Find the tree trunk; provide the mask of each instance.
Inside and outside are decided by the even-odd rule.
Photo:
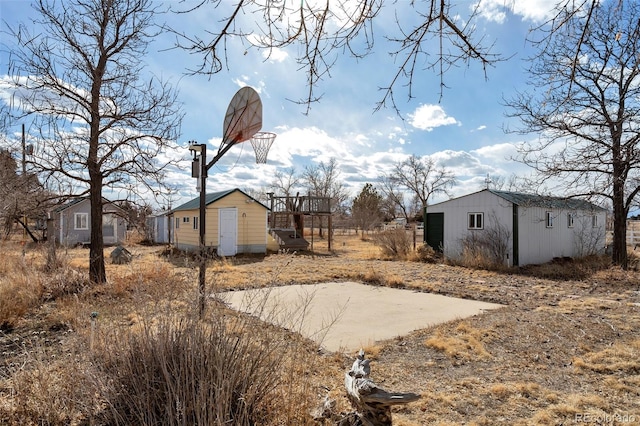
[[[624,207],[624,201],[621,195],[614,194],[613,202],[614,202],[613,214],[614,218],[613,228],[613,236],[612,259],[613,263],[620,266],[626,270],[628,266],[626,236],[626,229],[627,225],[626,218],[626,210]]]
[[[102,284],[106,282],[106,275],[104,257],[104,245],[102,223],[103,218],[102,191],[101,180],[96,181],[92,178],[90,197],[90,209],[91,207],[90,222],[91,241],[90,248],[89,277],[91,282],[97,284]]]
[[[620,133],[617,132],[612,135],[613,142],[612,146],[613,164],[613,172],[612,176],[613,180],[612,197],[614,221],[613,241],[612,260],[615,265],[619,265],[626,270],[628,266],[626,239],[626,222],[627,210],[625,207],[625,175],[626,163],[622,160],[622,156],[620,146]]]

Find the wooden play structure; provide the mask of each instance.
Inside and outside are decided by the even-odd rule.
[[[322,233],[324,218],[327,217],[327,232],[328,250],[331,250],[332,227],[331,198],[307,195],[283,196],[276,196],[272,193],[268,193],[270,200],[270,206],[269,227],[270,233],[278,243],[281,249],[294,250],[308,250],[309,242],[304,236],[305,226],[311,229],[311,250],[313,247],[314,230],[317,226]]]

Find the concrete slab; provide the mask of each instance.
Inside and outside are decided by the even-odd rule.
[[[502,305],[392,288],[371,286],[353,282],[330,282],[320,284],[287,286],[253,290],[227,292],[216,295],[230,306],[237,310],[258,316],[264,320],[297,332],[315,341],[326,350],[352,352],[381,340],[389,339],[436,324],[480,314],[487,310],[498,308]]]

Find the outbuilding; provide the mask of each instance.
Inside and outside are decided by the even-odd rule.
[[[80,197],[69,200],[51,211],[47,226],[49,237],[53,236],[56,242],[65,246],[84,245],[90,244],[91,238],[91,205],[88,197]],[[115,245],[123,243],[126,238],[127,223],[122,209],[110,201],[103,199],[102,229],[104,245]]]
[[[205,200],[206,209],[205,214],[205,246],[209,249],[215,250],[219,256],[231,256],[241,253],[266,253],[268,232],[267,227],[268,212],[269,208],[238,188],[229,190],[207,194]],[[173,228],[172,235],[173,244],[179,249],[187,251],[195,251],[199,249],[199,212],[200,198],[197,197],[175,208],[171,212]]]
[[[149,215],[146,220],[146,238],[151,242],[157,244],[167,244],[172,242],[170,215],[170,211],[167,210]]]
[[[497,263],[513,266],[545,263],[557,258],[572,258],[601,253],[605,251],[606,221],[606,209],[581,199],[554,197],[486,189],[481,191],[428,206],[426,210],[424,241],[435,250],[442,252],[447,258],[460,259],[467,255],[482,255]]]

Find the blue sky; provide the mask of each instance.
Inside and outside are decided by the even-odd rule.
[[[440,96],[440,77],[431,70],[421,70],[414,76],[413,99],[409,100],[401,83],[396,89],[396,102],[405,121],[389,108],[373,112],[384,93],[378,89],[388,85],[396,70],[383,37],[394,24],[394,12],[407,13],[411,9],[389,3],[375,22],[376,45],[373,53],[362,61],[339,55],[330,76],[320,82],[317,91],[323,98],[305,115],[306,107],[289,101],[304,97],[307,91],[306,76],[295,62],[296,47],[276,52],[269,60],[257,49],[249,48],[238,39],[230,40],[228,69],[210,77],[187,75],[185,69],[198,65],[200,57],[171,47],[173,39],[168,33],[157,37],[144,60],[148,71],[171,82],[178,88],[185,115],[178,144],[184,147],[184,152],[171,153],[184,158],[184,171],[174,170],[167,178],[180,189],[172,204],[177,205],[197,195],[194,179],[190,177],[187,141],[207,142],[210,153],[217,150],[222,134],[222,122],[229,102],[237,90],[244,86],[251,86],[259,92],[263,105],[263,131],[272,131],[278,135],[269,154],[268,165],[256,165],[249,142],[233,147],[210,172],[207,186],[210,191],[223,190],[235,187],[258,190],[267,186],[276,171],[293,167],[300,172],[306,166],[336,158],[341,172],[340,176],[353,197],[366,182],[374,183],[396,163],[410,155],[431,156],[441,164],[452,169],[459,181],[452,193],[457,196],[483,189],[487,175],[507,178],[513,174],[529,174],[529,169],[509,159],[524,136],[504,133],[503,128],[519,126],[518,122],[506,118],[502,99],[526,88],[526,58],[533,52],[525,40],[530,29],[544,20],[554,4],[554,0],[482,0],[481,5],[482,16],[476,22],[478,35],[485,35],[488,43],[495,41],[494,51],[509,59],[487,69],[486,76],[478,63],[463,64],[447,72],[444,78],[447,87]],[[190,34],[205,38],[207,28],[218,24],[221,11],[206,5],[193,15],[166,15],[166,22]],[[28,0],[0,0],[0,19],[10,23],[25,21],[31,12]],[[459,0],[454,10],[464,19],[476,1]],[[0,58],[0,78],[7,73],[5,53]],[[250,15],[242,19],[256,19]],[[173,6],[184,6],[174,1]]]

